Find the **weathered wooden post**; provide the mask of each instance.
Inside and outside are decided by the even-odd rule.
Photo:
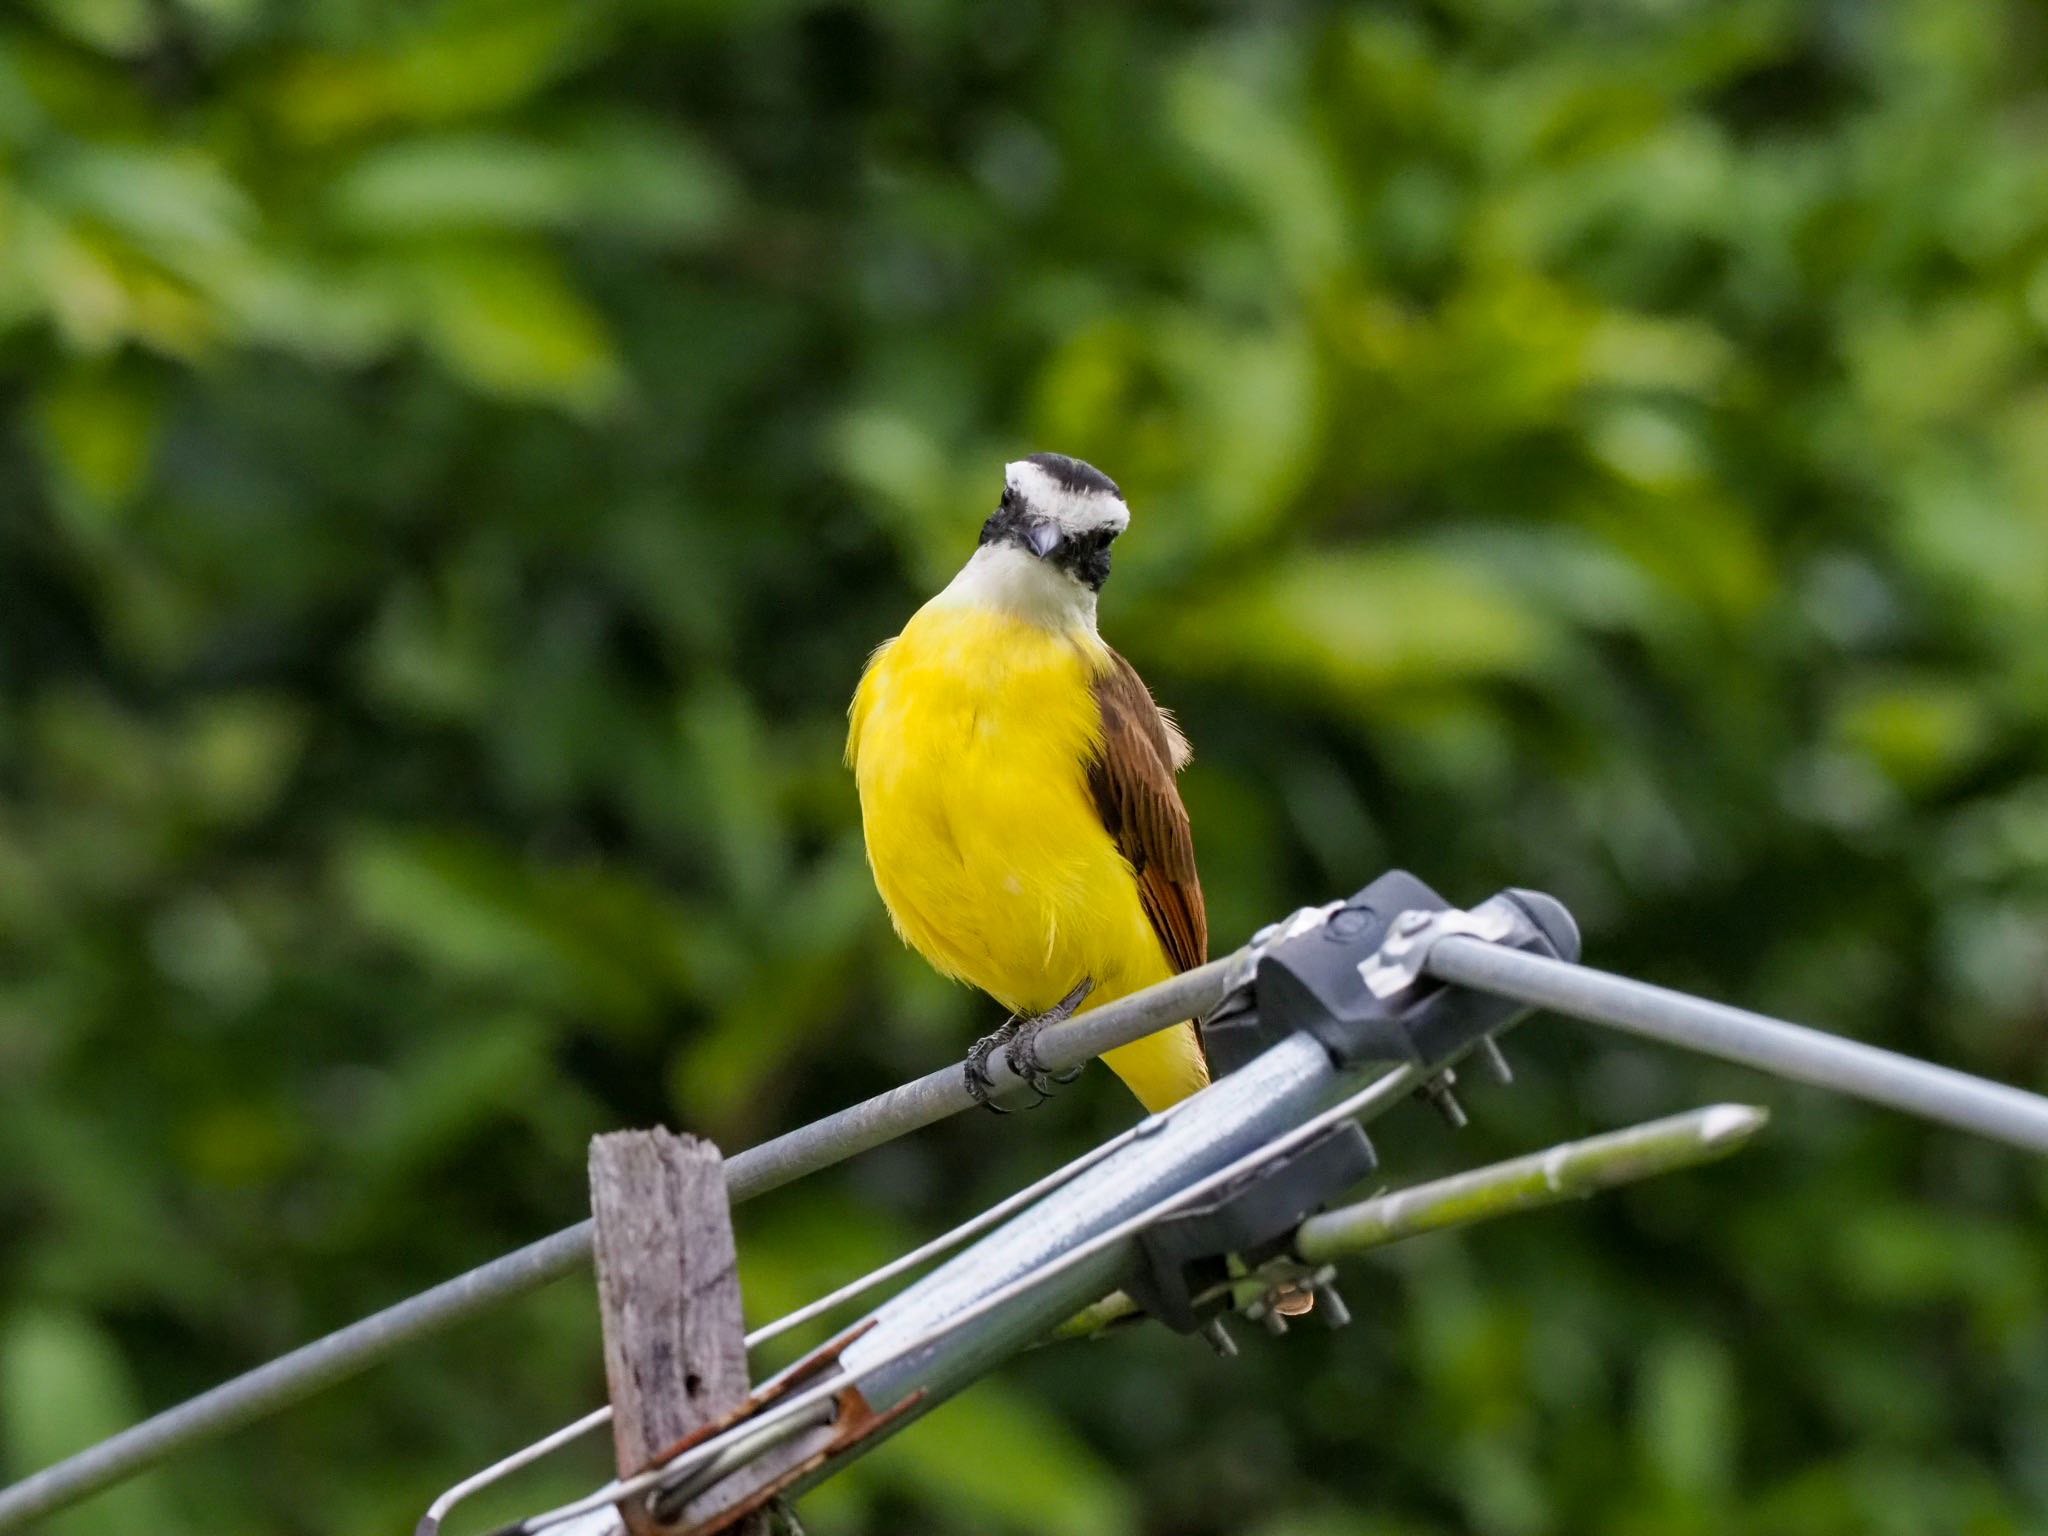
[[[595,1257],[618,1473],[623,1478],[641,1471],[678,1442],[743,1405],[749,1390],[742,1307],[723,1158],[710,1141],[657,1130],[610,1133],[592,1139],[589,1162]],[[620,1509],[632,1536],[665,1536],[643,1500],[634,1499]],[[763,1529],[758,1516],[734,1528],[748,1536]]]

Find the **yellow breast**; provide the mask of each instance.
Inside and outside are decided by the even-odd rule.
[[[862,805],[868,855],[879,890],[901,936],[941,971],[979,987],[1012,1011],[1041,1012],[1086,978],[1095,983],[1091,1006],[1165,978],[1172,970],[1140,903],[1134,876],[1098,817],[1085,767],[1101,736],[1093,683],[1108,654],[1091,630],[1058,633],[1000,611],[934,603],[873,657],[853,702],[848,750]],[[1206,1082],[1198,1047],[1184,1028],[1111,1054],[1110,1063],[1152,1108],[1173,1101]]]

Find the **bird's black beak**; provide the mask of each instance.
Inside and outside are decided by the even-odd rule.
[[[1070,539],[1057,520],[1034,513],[1016,504],[1009,496],[986,521],[981,532],[980,542],[985,545],[998,540],[1014,543],[1042,561],[1052,559],[1069,547]]]

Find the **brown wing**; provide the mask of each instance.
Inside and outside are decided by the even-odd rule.
[[[1111,664],[1094,685],[1104,728],[1101,751],[1088,767],[1090,788],[1105,826],[1138,877],[1142,905],[1176,971],[1189,970],[1207,960],[1207,924],[1189,820],[1175,783],[1175,773],[1187,756],[1185,741],[1155,703],[1142,679],[1123,657],[1111,651]]]

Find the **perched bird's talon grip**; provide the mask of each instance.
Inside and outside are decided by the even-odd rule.
[[[1085,979],[1059,1002],[1043,1013],[1015,1018],[1008,1028],[1007,1059],[1014,1073],[1038,1092],[1040,1103],[1050,1097],[1053,1086],[1071,1083],[1080,1076],[1083,1067],[1077,1066],[1064,1073],[1051,1073],[1037,1055],[1037,1041],[1044,1028],[1069,1020],[1093,988],[1093,982]]]
[[[991,1100],[994,1080],[988,1069],[988,1062],[995,1052],[1010,1043],[1018,1031],[1019,1021],[1013,1017],[995,1031],[979,1039],[969,1052],[964,1067],[965,1088],[970,1098],[981,1107],[995,1114],[1006,1115],[1013,1112]]]

